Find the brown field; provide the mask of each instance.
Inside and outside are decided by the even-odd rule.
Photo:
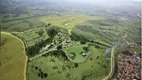
[[[25,71],[26,71],[27,57],[25,54],[25,48],[23,42],[21,40],[14,36],[9,33],[3,32],[1,32],[1,36],[0,45],[1,49],[0,58],[0,80],[26,80]]]

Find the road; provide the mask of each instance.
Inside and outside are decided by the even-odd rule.
[[[111,78],[112,77],[114,73],[115,63],[115,58],[114,53],[115,47],[112,47],[111,56],[111,67],[109,75],[104,78],[103,80],[107,80]]]
[[[55,47],[49,50],[37,55],[31,58],[28,59],[31,60],[32,60],[43,55],[53,51],[57,50],[56,45]]]

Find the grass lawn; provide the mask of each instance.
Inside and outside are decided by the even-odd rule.
[[[108,61],[107,63],[106,57],[104,53],[104,50],[98,49],[92,46],[90,47],[91,51],[91,54],[85,62],[81,63],[78,64],[80,65],[76,68],[71,69],[72,76],[76,77],[74,78],[79,78],[76,80],[81,80],[82,75],[83,76],[85,76],[92,75],[88,77],[87,76],[85,80],[101,80],[108,75],[110,69],[110,65],[109,67],[110,63]],[[104,67],[105,65],[105,69]]]
[[[20,40],[9,33],[5,33],[1,32],[1,42],[3,45],[1,47],[0,62],[1,62],[0,71],[1,69],[0,75],[1,73],[0,78],[0,80],[25,80],[26,76],[25,78],[25,72],[27,60],[27,57],[26,57],[23,44]]]
[[[38,74],[40,71],[40,69],[43,73],[47,73],[49,75],[45,78],[46,77],[42,78],[42,80],[67,80],[66,75],[65,77],[65,73],[70,72],[66,69],[68,68],[64,68],[68,71],[63,71],[62,67],[64,66],[63,62],[62,62],[56,57],[48,56],[46,57],[40,57],[31,61],[32,62],[28,63],[27,72],[27,80],[41,80],[41,79],[40,75],[39,77]],[[39,67],[38,68],[36,71],[35,67]]]
[[[80,63],[76,63],[79,65],[75,67],[75,63],[70,61],[61,60],[61,58],[56,57],[52,56],[42,57],[44,56],[35,59],[28,63],[27,72],[27,80],[41,80],[41,78],[41,77],[38,76],[38,74],[40,71],[40,70],[44,73],[48,73],[48,77],[42,79],[43,80],[82,80],[85,77],[85,78],[85,80],[101,80],[108,75],[108,74],[110,70],[110,64],[109,59],[107,62],[106,57],[104,53],[104,50],[95,48],[96,47],[92,46],[90,48],[92,52],[90,56],[84,61],[86,62]],[[37,67],[38,67],[38,69],[34,68]]]
[[[84,46],[73,46],[67,49],[67,53],[70,54],[72,52],[76,54],[78,54],[82,52],[84,52],[83,47]]]
[[[73,27],[78,24],[85,21],[90,20],[100,20],[105,18],[101,16],[90,16],[78,14],[69,14],[71,15],[57,16],[49,16],[41,18],[41,21],[48,24],[49,23],[54,24],[52,25],[62,27],[68,29],[69,33],[71,32]]]
[[[85,50],[84,50],[82,45],[77,46],[76,44],[75,46],[73,46],[64,50],[64,51],[70,60],[74,62],[79,63],[85,61],[90,54],[90,51],[86,52],[86,57],[83,57],[81,53],[81,52],[85,52]],[[75,59],[71,59],[69,56],[70,53],[75,53],[76,55]]]

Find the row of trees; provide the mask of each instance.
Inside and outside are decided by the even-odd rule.
[[[64,60],[68,60],[68,58],[65,53],[61,50],[55,50],[57,51],[53,51],[47,54],[42,55],[45,57],[50,56],[54,56]]]
[[[30,46],[26,48],[26,52],[28,56],[28,57],[32,57],[38,54],[39,54],[39,52],[41,48],[47,46],[45,45],[49,43],[53,40],[49,38],[49,39],[44,40],[46,41],[41,40],[41,41],[32,46]]]
[[[85,36],[81,35],[80,35],[73,31],[71,32],[72,36],[71,34],[71,39],[75,41],[79,41],[83,44],[84,44],[90,40]]]
[[[41,48],[46,46],[47,44],[52,42],[52,40],[54,37],[58,32],[57,28],[56,27],[52,27],[48,29],[47,30],[47,34],[48,34],[50,38],[46,39],[47,40],[42,40],[34,45],[32,46],[30,46],[26,48],[27,54],[29,57],[32,57],[38,54],[39,54],[39,52]],[[39,34],[39,36],[42,36],[44,32],[41,28],[40,30],[35,33]],[[56,47],[59,49],[60,49],[63,47],[61,46]]]

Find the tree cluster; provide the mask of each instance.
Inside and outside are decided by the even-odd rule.
[[[50,38],[54,38],[55,36],[58,32],[57,28],[55,27],[51,27],[51,28],[47,30],[47,34],[48,34]]]
[[[41,48],[47,46],[45,45],[51,42],[51,39],[47,39],[44,41],[42,40],[34,45],[26,48],[26,52],[28,57],[32,57],[38,54],[39,54],[39,52]]]

